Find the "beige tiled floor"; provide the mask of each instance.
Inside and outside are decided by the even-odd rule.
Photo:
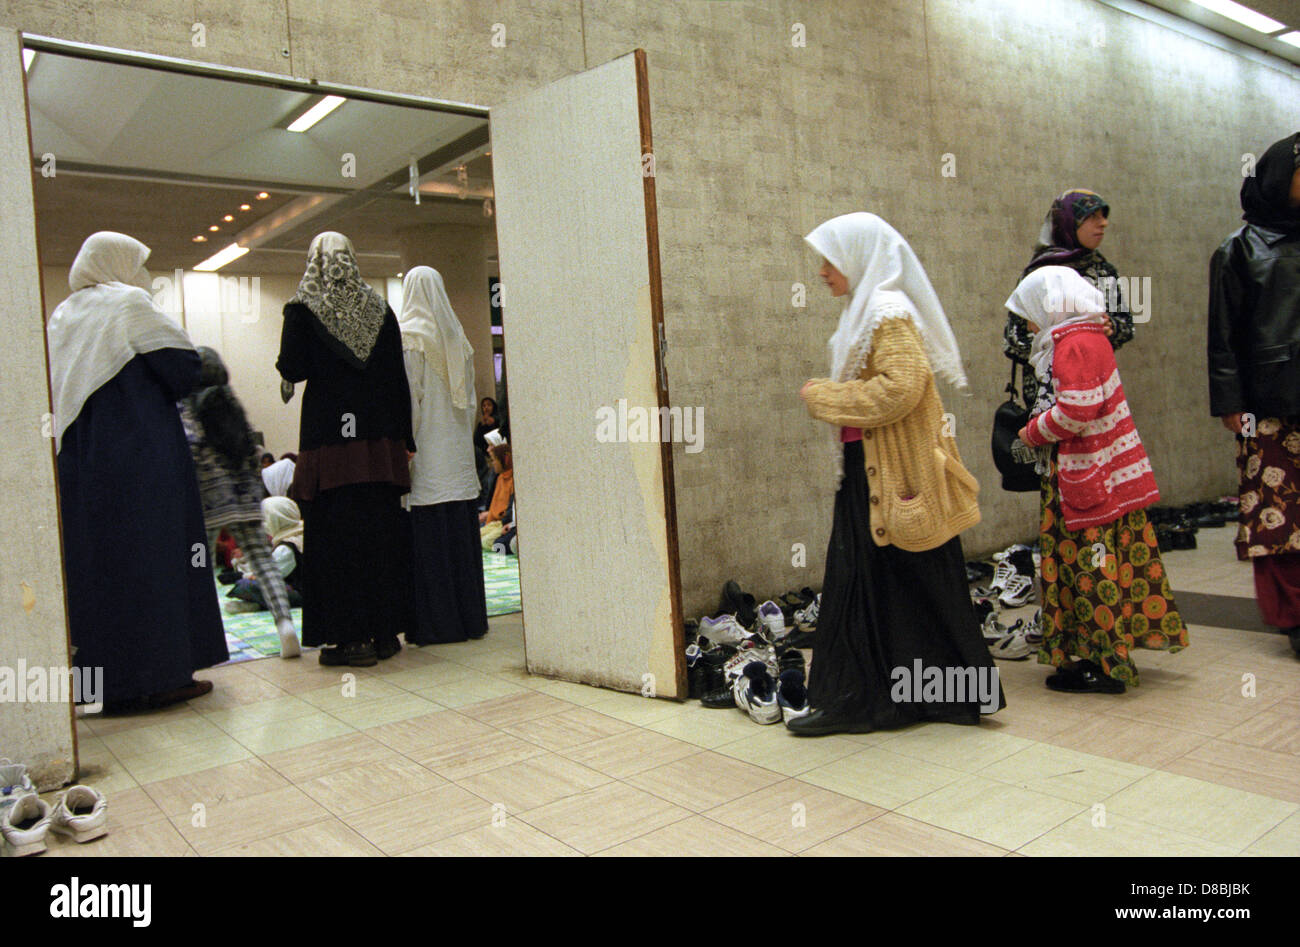
[[[298,661],[267,659],[202,672],[217,688],[199,701],[147,716],[79,721],[82,779],[109,795],[111,835],[85,846],[52,839],[52,855],[790,855],[1081,855],[1300,854],[1300,665],[1281,636],[1233,629],[1192,627],[1190,649],[1178,655],[1138,652],[1143,684],[1122,697],[1059,695],[1043,688],[1045,669],[1030,661],[999,664],[1009,707],[976,728],[935,725],[894,732],[799,740],[780,727],[759,728],[738,711],[705,710],[698,704],[653,700],[529,676],[524,671],[522,624],[512,616],[494,620],[491,635],[479,642],[406,651],[373,669],[343,671],[319,667],[313,653]],[[1236,563],[1225,531],[1201,531],[1199,549],[1166,556],[1174,589],[1252,597],[1250,568]]]

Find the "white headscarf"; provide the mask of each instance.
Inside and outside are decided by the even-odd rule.
[[[298,549],[300,553],[304,551],[303,546],[304,528],[299,508],[295,502],[285,497],[276,497],[263,499],[261,506],[264,527],[271,537],[272,548],[282,543],[289,543]]]
[[[472,384],[474,351],[448,299],[442,276],[429,266],[415,266],[407,272],[403,281],[402,309],[399,322],[404,349],[422,350],[426,361],[448,385],[453,405],[458,409],[465,409],[473,400]]]
[[[55,422],[56,452],[61,449],[61,437],[78,416],[88,399],[138,355],[166,348],[194,350],[187,334],[152,303],[149,274],[144,265],[151,250],[139,241],[124,234],[106,231],[95,233],[85,240],[69,272],[69,286],[74,292],[56,308],[47,325]]]
[[[967,385],[958,345],[940,303],[918,258],[901,235],[884,220],[873,214],[858,211],[827,220],[804,238],[808,243],[847,278],[850,289],[837,328],[828,345],[832,381],[847,381],[858,377],[869,356],[874,332],[884,318],[903,316],[910,318],[919,332],[933,371],[960,388]]]
[[[1020,282],[1006,303],[1006,309],[1037,325],[1040,330],[1034,335],[1029,361],[1040,381],[1047,382],[1051,380],[1054,349],[1053,329],[1072,324],[1102,324],[1107,312],[1106,298],[1099,290],[1072,268],[1063,266],[1044,266],[1033,271]]]
[[[294,461],[289,458],[285,458],[269,465],[261,471],[263,481],[268,493],[273,497],[287,497],[294,475],[296,466]]]

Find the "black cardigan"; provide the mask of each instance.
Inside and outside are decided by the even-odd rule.
[[[299,452],[368,440],[388,440],[405,445],[407,450],[414,451],[410,391],[404,365],[400,329],[391,308],[386,309],[385,319],[369,359],[362,369],[344,360],[333,348],[336,344],[306,305],[292,302],[285,305],[281,347],[276,366],[282,377],[292,382],[306,381],[301,414]]]

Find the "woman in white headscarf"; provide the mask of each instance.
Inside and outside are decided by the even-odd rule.
[[[148,248],[131,236],[101,231],[86,239],[68,274],[72,294],[58,306],[47,324],[70,632],[77,667],[102,667],[106,709],[136,709],[161,706],[207,694],[212,683],[192,680],[193,671],[229,660],[205,538],[204,517],[194,468],[176,404],[191,391],[199,378],[200,359],[186,334],[155,307],[149,293]]]
[[[411,267],[404,279],[400,323],[406,373],[411,393],[413,432],[418,449],[411,466],[412,489],[409,498],[414,544],[416,627],[414,641],[421,644],[444,643],[483,637],[487,630],[486,598],[476,505],[480,490],[473,444],[475,400],[474,352],[448,299],[440,273],[428,266]]]
[[[960,354],[942,308],[917,257],[898,233],[877,215],[856,212],[826,221],[805,238],[824,260],[820,273],[834,297],[845,299],[839,325],[828,346],[831,377],[809,380],[800,392],[812,416],[833,426],[843,454],[808,690],[810,713],[786,723],[793,733],[805,735],[892,729],[928,719],[972,724],[1003,705],[1001,689],[969,598],[959,532],[978,522],[977,484],[963,466],[935,385],[935,373],[958,386],[966,385]],[[961,692],[930,688],[931,668],[948,681],[961,677]]]
[[[401,499],[410,490],[409,456],[416,446],[412,436],[410,395],[402,360],[401,336],[395,315],[382,298],[361,280],[352,246],[344,235],[328,231],[314,238],[297,294],[286,305],[277,369],[288,386],[305,380],[300,427],[300,442],[290,495],[303,513],[305,542],[314,552],[303,564],[303,645],[324,645],[319,661],[326,666],[370,666],[397,653],[412,620],[409,523]]]

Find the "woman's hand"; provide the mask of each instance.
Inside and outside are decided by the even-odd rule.
[[[487,523],[489,514],[486,511],[479,513],[479,522],[481,526]]]
[[[1024,444],[1028,445],[1028,441],[1027,426],[1023,426],[1017,433],[1017,438]]]
[[[1104,333],[1108,338],[1113,337],[1115,331],[1113,322],[1109,314],[1104,315],[1102,324]]]
[[[1243,427],[1243,413],[1235,413],[1221,417],[1220,420],[1227,429],[1237,435],[1242,435]]]
[[[807,393],[809,389],[813,384],[811,380],[804,383],[799,392],[799,397],[806,402],[807,400]]]

